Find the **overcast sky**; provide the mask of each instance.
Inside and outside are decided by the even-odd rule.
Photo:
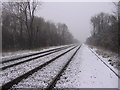
[[[110,13],[112,13],[114,10],[114,6],[112,2],[73,2],[75,3],[71,2],[43,2],[41,7],[38,11],[38,14],[37,15],[42,17],[46,19],[44,20],[50,20],[56,23],[65,23],[68,27],[70,31],[76,39],[80,40],[81,41],[85,41],[85,40],[90,34],[91,26],[90,22],[91,16],[93,16],[101,12]]]

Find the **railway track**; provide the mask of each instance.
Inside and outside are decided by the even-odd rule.
[[[62,49],[73,46],[74,45],[71,45],[67,46],[59,47],[57,48],[44,51],[41,51],[36,53],[28,54],[30,55],[25,55],[17,57],[12,58],[8,59],[10,58],[4,59],[1,61],[0,60],[0,64],[2,64],[12,61],[16,61],[16,60],[25,58],[37,55],[49,52],[57,50]]]
[[[60,54],[59,53],[55,56],[56,55],[52,55],[55,57],[49,58],[51,59],[45,62],[40,65],[38,64],[40,63],[36,63],[40,66],[33,67],[31,68],[33,69],[29,70],[22,74],[16,77],[11,80],[6,82],[1,86],[2,88],[2,90],[6,90],[11,88],[16,84],[17,84],[23,80],[24,79],[29,78],[29,76],[30,76],[44,67],[48,66],[50,63],[54,62],[61,57],[68,53],[73,51],[74,50],[76,51],[74,53],[70,59],[69,61],[68,59],[68,61],[63,68],[65,68],[60,70],[62,71],[58,72],[61,73],[65,70],[65,69],[67,66],[72,59],[75,55],[79,49],[81,47],[79,46],[80,47],[76,46],[75,46],[71,45],[73,46],[64,47],[62,48],[63,52],[62,50]],[[54,52],[55,53],[61,50],[60,48],[56,50],[55,51],[46,53],[42,55],[42,57],[48,55],[46,54],[50,55],[49,54]],[[17,66],[16,66],[17,64],[14,66],[15,65],[11,66],[14,70],[15,69],[16,69]],[[9,71],[9,69],[11,67],[8,67],[7,66],[8,71],[9,72],[13,71],[10,69],[11,71]],[[48,87],[47,88],[47,89],[51,87],[51,85],[53,85],[52,88],[54,86],[53,83]],[[23,64],[24,63],[29,61],[24,61],[26,62],[22,61],[24,62],[19,64]],[[30,60],[37,59],[35,58],[31,58],[33,59],[28,59]],[[5,68],[3,71],[3,72],[6,71],[7,71]],[[57,77],[59,77],[59,74],[57,74],[56,78]],[[56,79],[54,79],[54,82],[56,82]],[[76,50],[75,50],[76,48],[78,49]],[[31,64],[30,66],[32,66]],[[14,67],[15,67],[14,69],[13,67]],[[19,71],[19,68],[18,69]]]
[[[69,64],[72,60],[73,58],[76,54],[80,48],[81,47],[80,45],[70,58],[59,72],[53,79],[50,83],[45,90],[52,90],[54,87],[56,83],[60,78],[60,77],[62,74],[66,69]]]
[[[54,49],[50,50],[37,53],[31,54],[29,55],[16,58],[7,60],[5,61],[3,61],[2,66],[0,69],[3,70],[4,70],[11,67],[22,64],[23,63],[31,61],[36,59],[42,57],[55,53],[68,48],[74,46],[72,45],[73,46],[68,46]],[[23,60],[23,58],[24,58],[24,59]],[[16,62],[15,63],[15,61],[16,61]],[[12,63],[11,64],[11,62],[12,62]]]

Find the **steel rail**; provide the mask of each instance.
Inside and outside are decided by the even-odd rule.
[[[59,47],[57,48],[48,50],[35,53],[27,55],[14,58],[5,60],[3,62],[3,59],[0,63],[1,64],[6,63],[11,61],[15,61],[16,60],[25,58],[30,57],[36,55],[41,54],[52,51],[59,49],[64,48],[64,47]],[[74,45],[69,45],[71,46],[65,46],[65,47],[69,47]]]
[[[1,67],[0,69],[3,70],[4,70],[11,67],[19,65],[23,63],[31,61],[39,58],[42,57],[52,54],[65,49],[69,48],[71,47],[63,47],[65,48],[60,48],[51,52],[38,56],[30,58],[31,59],[26,59],[26,60],[15,63],[5,66]]]
[[[1,86],[2,90],[6,90],[11,89],[13,85],[17,84],[22,80],[27,78],[31,75],[44,67],[57,59],[62,56],[69,52],[77,47],[78,46],[74,46],[74,47],[70,49],[59,55],[52,59],[37,67],[33,69],[18,77],[8,82]]]
[[[79,49],[80,49],[81,45],[78,47],[78,48],[73,54],[68,61],[64,66],[59,72],[53,79],[50,84],[49,84],[45,90],[52,90],[54,87],[56,83],[60,78],[63,72],[65,71],[69,64],[72,60],[74,56],[75,56]]]

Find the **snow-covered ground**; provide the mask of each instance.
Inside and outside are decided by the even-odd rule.
[[[95,54],[91,52],[89,47],[88,46],[83,44],[80,49],[77,53],[76,55],[70,63],[65,71],[57,82],[55,88],[118,88],[118,77],[102,62],[101,61]],[[43,88],[47,86],[62,67],[70,57],[76,49],[75,49],[70,52],[66,54],[47,66],[36,72],[28,78],[22,81],[13,87],[26,88]],[[40,58],[29,62],[24,63],[24,64],[9,68],[5,70],[2,74],[3,75],[0,81],[4,84],[5,83],[25,73],[46,62],[60,54],[68,50],[67,48],[66,50],[60,51],[56,53],[43,57]],[[117,73],[116,69],[115,70]],[[104,59],[103,57],[102,59]]]
[[[0,84],[4,84],[10,81],[23,74],[35,68],[36,67],[37,67],[48,61],[57,56],[64,52],[65,52],[71,48],[74,48],[72,47],[69,48],[65,50],[62,50],[58,52],[45,56],[31,61],[27,62],[24,63],[10,68],[5,69],[4,71],[0,72],[2,74],[2,78],[0,80],[1,81]]]
[[[78,48],[74,49],[68,53],[64,54],[66,55],[59,58],[45,67],[40,70],[32,75],[28,78],[22,81],[17,85],[13,86],[16,88],[46,88],[47,86],[57,74],[63,67],[66,63],[76,50]]]
[[[57,81],[56,88],[118,88],[118,77],[107,67],[94,55],[86,45],[82,45],[82,46],[79,51],[78,53],[73,60],[69,65],[65,72],[63,74],[59,81],[58,82]]]

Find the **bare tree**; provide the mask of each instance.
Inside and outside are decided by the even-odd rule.
[[[90,44],[101,47],[112,50],[117,52],[118,48],[118,21],[117,17],[116,17],[113,15],[112,15],[105,13],[101,13],[91,18],[91,22],[93,27],[93,31],[92,32],[91,37],[88,38],[87,42]]]
[[[3,50],[18,49],[27,49],[43,47],[47,46],[60,45],[73,43],[75,39],[74,38],[71,33],[70,33],[68,28],[66,24],[56,24],[50,21],[45,21],[43,18],[35,16],[35,11],[36,11],[38,6],[42,4],[34,2],[28,1],[26,2],[7,2],[3,3],[3,7],[2,18],[3,18],[2,23],[3,23],[2,28],[3,37],[2,42],[3,46]]]

